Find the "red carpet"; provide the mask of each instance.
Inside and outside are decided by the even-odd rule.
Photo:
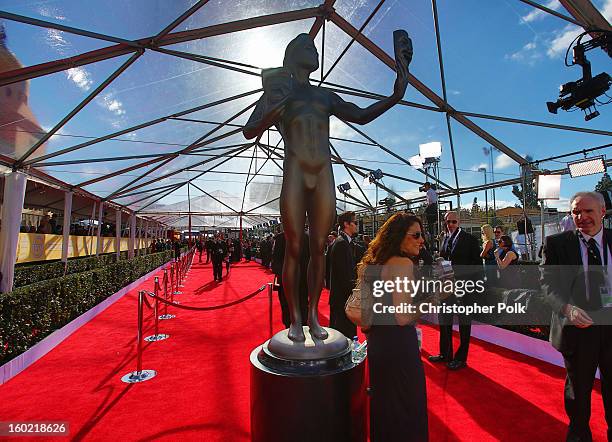
[[[136,293],[134,290],[86,325],[32,366],[0,388],[0,421],[68,421],[70,428],[70,440],[109,440],[132,441],[158,440],[249,441],[249,355],[252,349],[268,338],[268,300],[265,292],[245,302],[226,309],[204,312],[178,310],[176,319],[160,322],[160,331],[171,335],[170,339],[145,345],[143,369],[157,369],[158,377],[145,383],[128,385],[119,381],[122,375],[135,369]],[[431,441],[469,440],[544,441],[564,439],[566,422],[562,399],[564,370],[477,340],[472,340],[468,369],[453,373],[440,366],[426,363]],[[176,300],[188,305],[209,306],[229,302],[245,296],[273,278],[256,263],[244,263],[234,266],[229,278],[218,284],[212,283],[212,267],[196,263],[187,278],[183,292]],[[595,440],[605,440],[605,423],[599,390],[593,394],[593,413],[591,424]],[[434,327],[424,326],[424,356],[436,352],[438,335]],[[274,331],[281,330],[280,311],[275,296],[274,309]],[[151,334],[149,314],[145,336]],[[327,310],[325,294],[320,307]],[[152,290],[152,279],[143,285]]]

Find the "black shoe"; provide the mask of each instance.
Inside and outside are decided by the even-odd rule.
[[[447,364],[448,369],[453,370],[458,370],[467,367],[466,361],[454,360]]]
[[[446,357],[440,354],[438,355],[433,355],[428,357],[428,360],[433,363],[443,362],[447,360]]]

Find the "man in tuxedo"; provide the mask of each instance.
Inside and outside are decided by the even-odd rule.
[[[358,231],[355,214],[352,212],[345,212],[338,217],[338,223],[340,231],[338,237],[331,246],[330,255],[330,295],[329,299],[330,309],[330,327],[339,331],[349,338],[352,338],[357,335],[357,330],[355,325],[346,316],[344,308],[347,300],[351,293],[354,287],[356,276],[353,237]]]
[[[612,272],[606,270],[612,261],[612,230],[603,228],[602,219],[605,215],[605,201],[598,192],[579,192],[572,197],[570,204],[572,217],[577,229],[567,231],[547,237],[543,251],[543,261],[541,269],[542,287],[553,310],[550,329],[550,343],[562,353],[567,373],[564,394],[565,408],[570,420],[566,441],[592,441],[589,425],[591,409],[591,393],[597,367],[601,374],[601,387],[606,419],[608,427],[607,438],[612,440],[612,279]]]
[[[482,269],[482,262],[480,256],[480,248],[476,238],[461,229],[458,215],[454,212],[447,212],[444,218],[447,232],[441,247],[441,256],[452,263],[455,279],[476,280],[483,276],[478,269]],[[453,313],[440,313],[438,317],[440,326],[440,354],[429,356],[429,362],[446,362],[449,369],[456,370],[466,367],[471,331],[471,318],[467,315],[458,315],[459,323],[460,345],[453,357],[452,327]],[[459,299],[453,294],[444,301],[445,304],[459,303]],[[464,304],[470,298],[466,294],[462,300]]]

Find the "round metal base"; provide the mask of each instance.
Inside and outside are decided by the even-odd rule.
[[[123,376],[121,380],[126,383],[135,383],[144,382],[154,378],[157,374],[155,370],[141,370],[140,372],[134,371]]]
[[[153,335],[145,337],[144,340],[148,342],[154,342],[164,340],[170,337],[170,335],[166,334],[156,334],[158,335]]]
[[[323,340],[318,339],[311,335],[310,330],[308,326],[303,326],[305,341],[301,342],[295,342],[289,339],[288,334],[288,329],[283,330],[275,334],[263,347],[263,352],[269,354],[274,358],[293,361],[297,360],[306,361],[318,360],[334,358],[350,353],[350,340],[345,337],[342,333],[332,328],[323,327],[329,336]]]
[[[167,320],[175,318],[177,316],[170,314],[163,314],[165,315],[160,315],[159,318],[161,320]]]

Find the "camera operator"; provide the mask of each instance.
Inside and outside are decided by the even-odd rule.
[[[437,233],[437,220],[438,200],[438,196],[436,191],[435,186],[428,182],[425,182],[423,186],[419,188],[420,191],[426,193],[426,205],[425,214],[427,225],[427,229],[431,237],[435,237]]]

